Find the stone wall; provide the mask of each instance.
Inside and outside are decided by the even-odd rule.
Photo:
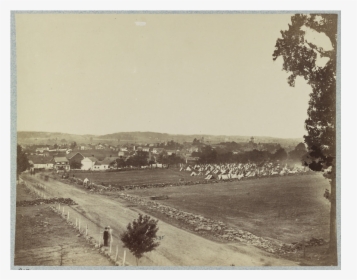
[[[134,185],[114,186],[110,186],[112,185],[106,186],[100,185],[93,183],[89,186],[85,187],[94,191],[101,191],[105,190],[110,191],[120,191],[131,190],[144,189],[159,188],[177,186],[186,186],[204,184],[209,184],[224,183],[237,181],[242,180],[247,180],[262,179],[272,177],[282,177],[279,175],[269,175],[271,176],[257,177],[245,177],[241,179],[235,178],[237,179],[217,180],[211,180],[189,181],[182,181],[174,183],[158,183]],[[83,180],[76,178],[71,178],[69,179],[72,183],[76,183],[83,186]],[[283,175],[286,176],[301,176],[305,175],[312,174],[308,172],[306,173],[302,173]]]
[[[19,206],[30,206],[34,205],[51,204],[56,204],[60,203],[62,205],[77,205],[76,201],[75,203],[71,198],[56,198],[44,199],[40,198],[40,199],[31,200],[27,200],[17,201],[16,204],[17,208]]]

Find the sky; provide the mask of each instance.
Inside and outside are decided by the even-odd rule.
[[[277,38],[281,36],[280,31],[288,28],[291,15],[284,14],[82,14],[16,14],[17,101],[18,112],[17,121],[18,131],[42,131],[100,135],[118,132],[149,131],[176,134],[194,134],[264,136],[288,138],[301,138],[305,133],[304,126],[311,89],[302,78],[298,78],[294,88],[287,84],[288,73],[282,71],[282,58],[273,61],[272,56]]]

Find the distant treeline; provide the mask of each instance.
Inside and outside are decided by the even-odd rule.
[[[269,161],[283,161],[289,159],[296,161],[301,161],[302,158],[307,152],[305,145],[301,143],[296,146],[296,148],[288,153],[281,147],[272,152],[265,150],[261,150],[253,149],[253,150],[236,153],[234,153],[223,148],[215,148],[208,146],[202,147],[201,151],[192,153],[192,156],[199,157],[198,163],[202,164],[213,163],[231,163],[236,162],[243,163],[252,162],[257,163]]]

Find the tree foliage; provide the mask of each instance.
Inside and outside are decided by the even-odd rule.
[[[153,219],[146,215],[139,214],[138,218],[133,221],[133,222],[128,224],[127,229],[121,236],[121,240],[124,244],[124,247],[129,249],[135,257],[138,265],[138,261],[143,255],[143,254],[154,250],[161,244],[158,242],[156,242],[156,234],[159,228],[157,227],[158,221]]]
[[[148,156],[149,156],[148,152],[142,151],[137,151],[137,153],[133,156],[127,159],[126,161],[126,165],[140,167],[140,166],[144,166],[148,164]]]
[[[160,163],[164,164],[173,165],[181,163],[185,163],[184,162],[183,158],[180,157],[175,154],[167,155],[169,154],[162,152],[158,157],[157,161]]]
[[[292,23],[287,31],[281,31],[282,38],[277,40],[273,57],[273,61],[279,57],[283,57],[283,70],[290,73],[288,80],[289,86],[294,86],[297,76],[303,77],[312,88],[308,110],[308,117],[305,122],[305,127],[308,133],[304,137],[305,141],[310,151],[310,158],[307,158],[306,164],[315,171],[319,171],[332,165],[336,152],[336,61],[337,31],[337,14],[312,14],[308,15],[296,14],[291,19]],[[306,27],[317,32],[323,32],[331,40],[332,50],[325,50],[321,47],[314,44],[305,39]],[[318,66],[316,62],[318,57],[328,57],[327,63],[323,66]]]
[[[277,151],[273,154],[272,159],[280,161],[282,161],[286,160],[288,156],[286,151],[284,150],[286,149],[281,148],[277,150],[275,150]]]
[[[287,30],[281,31],[282,37],[277,40],[273,56],[273,61],[279,57],[283,57],[283,70],[290,73],[288,80],[289,86],[294,86],[296,78],[299,76],[303,77],[312,88],[308,109],[308,117],[305,121],[305,127],[308,133],[304,137],[305,143],[307,144],[309,152],[304,158],[305,164],[311,169],[315,171],[324,171],[325,178],[328,178],[331,184],[331,193],[328,198],[331,203],[330,220],[330,251],[335,257],[337,253],[336,212],[336,165],[335,161],[336,157],[336,65],[337,57],[336,53],[337,47],[337,14],[295,14],[291,19],[292,23]],[[327,49],[310,42],[306,38],[306,31],[313,31],[325,34],[331,43],[331,48]],[[317,63],[318,58],[324,58],[328,61],[323,65]]]
[[[201,152],[193,152],[191,156],[199,157],[199,163],[203,164],[212,163],[246,163],[251,162],[259,164],[268,161],[275,161],[277,160],[282,161],[287,159],[287,155],[286,150],[280,147],[273,154],[268,151],[262,151],[255,149],[249,151],[241,152],[237,154],[233,154],[230,150],[224,149],[217,147],[215,149],[208,145],[201,148]]]
[[[77,146],[77,143],[75,141],[70,144],[70,148],[73,149]]]
[[[118,158],[114,161],[116,161],[117,167],[117,168],[121,168],[125,167],[126,163],[125,165],[125,160],[121,158]]]
[[[20,145],[17,145],[17,171],[16,169],[17,179],[21,173],[29,168],[30,168],[30,164],[26,154],[25,154]]]
[[[306,147],[305,147],[304,143],[299,143],[295,148],[295,149],[289,152],[289,159],[293,160],[302,161],[303,161],[303,157],[306,155],[307,151]]]
[[[200,144],[200,140],[195,138],[194,139],[192,143],[194,145],[199,145]]]

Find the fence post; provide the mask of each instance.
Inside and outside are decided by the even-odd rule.
[[[86,230],[85,234],[87,237],[88,233],[88,224],[86,224]]]
[[[67,221],[69,221],[69,210],[67,216]]]
[[[112,239],[111,237],[110,242],[109,252],[111,255],[112,249]]]
[[[75,227],[77,227],[77,219],[76,217]]]
[[[59,202],[59,206],[58,210],[60,211],[60,204]]]
[[[62,216],[64,216],[64,207],[63,205]]]
[[[78,228],[80,232],[80,218],[79,220],[79,225]]]
[[[124,250],[123,262],[123,266],[125,266],[126,250]]]
[[[118,255],[118,246],[117,244],[116,249],[115,261],[117,261]]]

